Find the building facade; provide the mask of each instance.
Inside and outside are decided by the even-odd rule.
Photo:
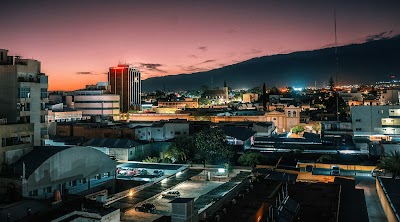
[[[0,125],[0,171],[3,166],[11,164],[18,160],[21,157],[33,149],[33,145],[34,131],[34,127],[32,123],[26,123],[24,124],[6,124]]]
[[[48,77],[43,73],[41,73],[41,64],[39,61],[31,59],[23,59],[18,56],[8,56],[8,50],[0,49],[0,102],[1,100],[0,118],[6,118],[9,123],[34,123],[34,145],[39,146],[44,144],[44,140],[48,138],[48,132],[46,120],[47,112],[45,108],[45,104],[48,103]]]
[[[121,112],[125,113],[132,109],[136,110],[140,109],[141,105],[141,73],[137,68],[129,67],[129,65],[121,65],[121,64],[116,67],[110,67],[108,75],[108,80],[111,91],[112,94],[116,94],[120,96],[120,108]]]
[[[193,108],[199,108],[199,102],[197,98],[192,98],[194,99],[188,98],[187,98],[183,101],[158,101],[158,107],[161,108],[174,108],[178,109]]]
[[[163,121],[153,124],[149,126],[139,126],[135,127],[135,136],[137,140],[148,141],[164,141],[189,135],[189,123],[185,120],[171,120],[169,121]]]
[[[82,116],[95,117],[93,116],[109,117],[115,120],[119,120],[120,116],[120,96],[113,94],[108,94],[108,91],[102,90],[80,90],[75,92],[73,105],[74,104],[74,109],[82,111]]]
[[[353,131],[355,136],[375,137],[380,136],[383,138],[389,139],[397,137],[398,139],[400,136],[400,105],[386,105],[384,106],[355,106],[351,107],[351,114]]]

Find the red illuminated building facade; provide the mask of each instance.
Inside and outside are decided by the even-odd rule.
[[[111,93],[120,95],[120,108],[122,113],[126,113],[130,110],[139,110],[141,106],[141,76],[140,72],[137,68],[129,67],[129,65],[120,64],[116,67],[110,67],[108,75],[108,80],[110,87]]]

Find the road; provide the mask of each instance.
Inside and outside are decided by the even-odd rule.
[[[356,176],[356,188],[359,189],[363,189],[364,191],[365,199],[368,213],[369,221],[372,222],[386,222],[388,221],[385,214],[379,199],[378,196],[375,183],[375,178],[371,176],[369,177]]]

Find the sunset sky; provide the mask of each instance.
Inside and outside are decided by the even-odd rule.
[[[246,60],[255,57],[304,50],[309,50],[332,46],[334,42],[333,9],[337,10],[337,29],[339,45],[362,42],[400,34],[400,1],[283,1],[209,1],[205,0],[195,1],[171,1],[167,0],[151,1],[128,0],[124,1],[97,0],[41,1],[16,1],[0,2],[0,48],[9,49],[11,54],[36,59],[42,62],[42,69],[49,77],[49,90],[74,90],[101,81],[107,81],[108,67],[117,65],[120,61],[141,68],[143,79],[155,76],[197,72],[216,68]]]

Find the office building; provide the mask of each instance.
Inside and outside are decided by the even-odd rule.
[[[41,73],[41,64],[39,61],[31,59],[23,59],[18,56],[8,56],[8,50],[0,49],[0,101],[1,105],[0,114],[0,118],[6,118],[8,123],[34,123],[34,146],[44,145],[44,140],[48,138],[48,133],[46,119],[47,112],[45,109],[45,104],[48,103],[48,77],[43,73]]]
[[[73,105],[74,109],[82,111],[82,117],[88,117],[93,118],[97,116],[104,118],[111,118],[114,120],[120,120],[120,95],[109,94],[109,92],[105,90],[80,90],[75,92],[73,98]]]
[[[116,67],[110,67],[108,75],[108,80],[112,95],[113,94],[120,95],[120,109],[122,113],[126,113],[130,110],[139,110],[141,106],[141,75],[139,70],[135,68],[129,66],[129,65],[120,64]]]

